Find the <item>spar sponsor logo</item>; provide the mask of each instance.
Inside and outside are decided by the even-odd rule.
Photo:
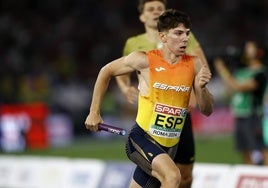
[[[169,106],[161,104],[156,104],[155,107],[154,111],[159,113],[175,116],[180,116],[185,117],[187,113],[187,110],[185,108],[181,108]]]
[[[190,92],[191,87],[184,85],[169,85],[157,82],[156,81],[153,85],[153,89],[154,88],[162,90],[173,90],[177,92]]]
[[[268,188],[268,176],[255,176],[245,175],[241,175],[238,181],[238,185],[237,183],[236,188]]]
[[[180,136],[182,127],[187,113],[187,110],[184,108],[177,107],[160,104],[159,103],[155,105],[154,112],[153,120],[152,125],[149,131],[153,135],[160,137],[169,138],[177,138]]]

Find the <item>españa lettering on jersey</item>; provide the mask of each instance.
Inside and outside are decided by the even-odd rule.
[[[152,137],[160,144],[167,147],[171,147],[178,143],[179,139],[185,120],[187,113],[187,109],[194,77],[194,70],[193,57],[186,55],[182,56],[180,61],[179,61],[174,64],[170,64],[164,60],[163,56],[160,50],[153,50],[148,52],[147,53],[149,64],[150,73],[149,84],[149,92],[147,96],[139,96],[139,101],[138,112],[136,120],[139,125]]]

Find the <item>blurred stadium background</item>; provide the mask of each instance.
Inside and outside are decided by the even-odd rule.
[[[99,69],[109,61],[121,56],[124,43],[127,37],[143,32],[144,28],[138,19],[137,0],[128,1],[120,0],[78,0],[74,1],[70,0],[0,0],[0,108],[1,156],[33,156],[45,156],[96,159],[108,161],[128,161],[124,152],[124,145],[125,137],[115,136],[108,133],[89,133],[84,126],[84,121],[88,112],[94,83]],[[213,72],[212,58],[220,56],[228,61],[228,66],[233,70],[243,65],[239,62],[244,43],[247,39],[254,39],[260,44],[265,55],[264,60],[267,66],[268,32],[268,1],[264,0],[208,0],[204,1],[184,0],[177,1],[169,0],[168,7],[176,8],[188,12],[191,18],[193,26],[193,31],[201,44]],[[215,73],[214,77],[209,86],[216,99],[215,112],[207,119],[195,110],[193,116],[196,146],[196,161],[202,163],[241,164],[241,160],[233,147],[233,118],[229,109],[229,96],[225,93],[225,89]],[[135,119],[135,107],[126,104],[113,79],[108,93],[105,97],[102,111],[104,119],[107,123],[129,129]]]

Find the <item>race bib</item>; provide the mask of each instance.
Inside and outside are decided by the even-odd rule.
[[[164,138],[179,138],[184,124],[187,113],[187,109],[178,107],[171,106],[160,104],[159,103],[155,105],[153,113],[150,122],[150,126],[151,124],[149,131],[151,135]]]

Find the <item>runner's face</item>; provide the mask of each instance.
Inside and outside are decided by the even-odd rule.
[[[170,51],[172,51],[176,56],[185,54],[186,47],[188,43],[189,38],[190,30],[189,28],[185,28],[185,27],[182,23],[175,28],[169,30],[166,34],[166,44]]]
[[[155,29],[157,29],[157,24],[158,18],[165,10],[165,5],[162,3],[158,1],[151,1],[153,2],[149,2],[145,3],[143,12],[140,17],[140,19],[146,26],[147,27]]]

